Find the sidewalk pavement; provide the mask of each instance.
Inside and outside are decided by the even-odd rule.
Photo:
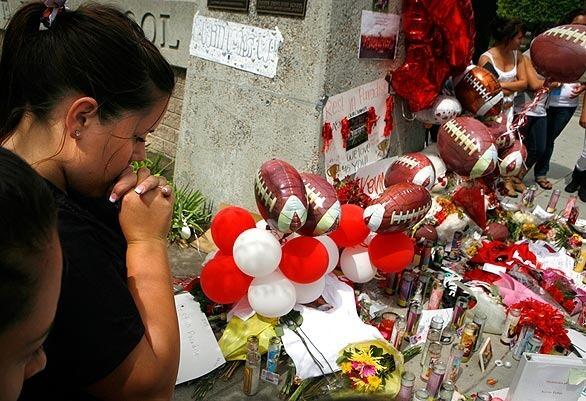
[[[560,135],[556,141],[554,151],[550,165],[550,169],[548,178],[553,185],[552,190],[545,190],[537,186],[536,199],[535,204],[540,206],[545,209],[553,190],[559,189],[561,193],[557,208],[559,209],[564,207],[568,198],[572,195],[564,191],[564,188],[571,178],[570,177],[576,162],[580,156],[584,144],[585,130],[579,124],[579,115],[574,115],[564,130]],[[586,218],[586,203],[582,202],[578,199],[577,205],[580,210],[579,218]],[[524,178],[524,183],[528,186],[535,184],[532,169]]]

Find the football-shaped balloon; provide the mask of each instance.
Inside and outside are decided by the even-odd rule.
[[[499,167],[500,174],[504,177],[509,176],[518,176],[522,168],[527,157],[527,151],[525,146],[520,140],[516,140],[510,148],[506,149],[502,152],[500,156]]]
[[[462,111],[462,107],[458,100],[455,97],[443,95],[439,95],[431,108],[419,111],[414,113],[414,117],[423,123],[435,125],[440,125],[455,117],[460,115]]]
[[[271,228],[283,233],[297,232],[307,221],[308,207],[305,186],[301,177],[295,168],[286,162],[273,158],[262,165],[255,178],[255,195],[257,206],[261,215]]]
[[[492,137],[486,126],[476,119],[469,117],[458,117],[449,121],[441,127],[438,133],[438,148],[440,156],[445,163],[448,169],[453,171],[460,175],[472,178],[478,178],[489,174],[496,168],[498,160],[497,150]]]
[[[370,230],[377,233],[392,232],[398,232],[408,230],[421,220],[426,215],[430,208],[432,203],[430,193],[422,186],[410,183],[399,183],[386,189],[380,197],[372,202],[370,206],[365,209],[364,214],[364,220]]]
[[[505,116],[501,115],[494,119],[489,121],[484,122],[488,129],[493,139],[498,150],[505,149],[509,147],[514,143],[517,138],[514,131],[507,129],[507,120]]]
[[[583,81],[586,70],[586,26],[582,25],[562,25],[550,29],[537,36],[532,42],[530,51],[531,55],[531,59],[537,71],[546,78],[557,82],[568,83]]]
[[[404,154],[394,161],[385,173],[385,186],[389,187],[396,184],[404,182],[408,182],[423,186],[429,190],[435,185],[435,169],[430,159],[424,154],[420,152]]]
[[[334,230],[338,227],[341,211],[341,205],[337,197],[335,188],[324,178],[318,175],[306,173],[300,173],[301,177],[305,186],[308,203],[308,214],[306,223],[299,231],[300,234],[307,236],[320,236]]]
[[[432,225],[430,224],[426,224],[417,229],[417,230],[414,235],[414,237],[417,241],[424,240],[428,240],[433,242],[437,242],[438,236],[436,228]]]
[[[483,233],[490,239],[496,241],[506,241],[510,236],[508,228],[504,224],[493,222],[488,224]]]
[[[496,78],[489,71],[482,67],[476,66],[469,66],[464,73],[455,80],[455,94],[464,109],[479,117],[484,117],[495,116],[501,113],[502,108],[503,96],[502,88]]]

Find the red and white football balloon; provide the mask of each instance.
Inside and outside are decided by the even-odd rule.
[[[487,127],[479,121],[470,117],[458,117],[449,121],[442,126],[438,133],[438,148],[440,156],[445,163],[448,169],[455,172],[460,175],[472,178],[478,178],[492,173],[498,164],[498,153],[492,137]]]
[[[282,160],[273,159],[263,163],[257,174],[255,180],[255,198],[260,213],[270,227],[282,233],[296,232],[306,223],[308,212],[308,206],[305,186],[300,175],[294,167]]]
[[[429,191],[422,186],[410,183],[399,183],[386,189],[380,197],[372,202],[364,211],[364,220],[370,230],[377,233],[405,231],[412,227],[427,215],[432,203]]]
[[[546,78],[555,81],[564,83],[581,82],[585,79],[586,69],[586,26],[582,25],[562,25],[550,29],[537,36],[532,42],[530,51],[531,55],[531,59],[537,71]]]
[[[495,116],[501,113],[503,100],[503,93],[500,84],[494,76],[489,71],[482,67],[472,65],[467,68],[465,72],[454,80],[455,86],[455,93],[463,108],[473,114],[480,117],[486,117]]]
[[[431,108],[419,111],[414,113],[414,117],[418,120],[424,123],[434,125],[440,125],[455,117],[460,115],[462,112],[462,107],[459,101],[455,97],[443,95],[439,95]]]
[[[341,213],[341,205],[338,199],[335,188],[324,178],[318,175],[307,173],[300,173],[301,177],[305,186],[308,203],[308,215],[306,223],[297,233],[307,236],[320,236],[336,229],[338,226]]]
[[[488,128],[490,133],[494,140],[496,146],[498,150],[506,149],[512,145],[516,141],[517,137],[514,131],[508,130],[507,125],[507,121],[506,116],[502,115],[497,117],[493,120],[484,122]]]
[[[435,185],[435,169],[430,159],[424,153],[418,152],[405,154],[397,158],[391,165],[385,174],[385,187],[389,187],[396,184],[406,182],[412,183],[423,186],[429,191]]]
[[[525,146],[519,139],[513,143],[513,145],[507,149],[503,150],[501,155],[501,159],[499,163],[499,169],[501,176],[505,177],[508,176],[518,176],[522,169],[525,161],[527,157],[527,151]]]

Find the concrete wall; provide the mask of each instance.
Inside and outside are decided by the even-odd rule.
[[[228,202],[254,209],[253,177],[262,162],[273,157],[286,159],[301,171],[323,172],[323,157],[320,152],[322,117],[321,112],[316,106],[324,95],[333,95],[384,76],[389,69],[400,64],[377,61],[358,61],[357,56],[361,9],[371,9],[372,0],[329,0],[309,1],[305,19],[258,16],[255,11],[255,0],[251,0],[251,9],[248,14],[231,13],[207,10],[206,0],[200,0],[197,9],[201,15],[272,29],[277,25],[285,40],[279,51],[279,63],[276,78],[270,79],[190,56],[187,70],[181,129],[176,158],[175,180],[181,184],[188,183],[200,189],[217,203]],[[422,129],[400,120],[397,107],[392,145],[393,154],[421,148],[423,141]],[[393,6],[398,12],[399,0],[393,0]]]

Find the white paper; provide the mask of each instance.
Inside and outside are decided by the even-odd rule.
[[[190,55],[270,78],[274,78],[276,74],[279,56],[278,51],[283,41],[283,37],[278,28],[271,30],[256,27],[202,16],[196,14],[194,18],[190,50]]]
[[[568,337],[570,338],[571,342],[576,348],[576,350],[580,353],[583,358],[586,357],[586,336],[577,331],[572,329],[568,329]]]
[[[188,293],[183,293],[175,296],[176,309],[179,321],[180,339],[180,357],[179,370],[176,385],[202,376],[222,365],[226,362],[221,351],[207,319],[201,310],[199,303],[195,301],[192,295]]]
[[[412,344],[420,344],[426,342],[427,334],[429,330],[432,319],[436,316],[439,316],[443,318],[443,323],[442,330],[451,322],[453,311],[452,307],[448,309],[428,310],[423,310],[419,324],[418,329],[415,336],[415,343],[412,342]]]
[[[482,270],[498,275],[503,274],[507,271],[505,267],[492,264],[486,262],[483,266]]]
[[[227,317],[227,321],[229,321],[235,316],[239,318],[245,322],[253,316],[254,316],[255,312],[250,305],[249,301],[247,296],[245,295],[239,302],[234,305],[232,309],[228,312]]]
[[[387,107],[386,102],[388,95],[388,83],[383,79],[379,79],[329,98],[324,109],[324,124],[330,124],[332,131],[332,139],[324,154],[325,160],[326,176],[329,182],[333,183],[335,179],[342,179],[355,173],[363,167],[386,157],[390,146],[390,136],[385,138],[384,133],[386,124],[385,117]],[[376,121],[369,136],[367,133],[367,123],[368,111],[373,107]],[[345,118],[349,126],[349,131],[346,144],[342,135],[342,125]]]
[[[400,15],[363,10],[361,21],[361,35],[359,45],[359,52],[358,57],[362,59],[369,59],[390,60],[395,58],[401,20]],[[378,46],[372,47],[368,41],[376,41]]]
[[[358,180],[359,184],[361,190],[372,199],[376,199],[383,193],[386,188],[384,182],[385,174],[391,164],[395,161],[397,157],[392,157],[383,159],[363,167],[358,170],[355,175],[355,179]]]
[[[304,339],[313,354],[321,364],[324,372],[329,373],[339,370],[336,361],[341,350],[351,343],[373,340],[383,338],[379,331],[375,328],[362,322],[357,314],[353,289],[330,274],[326,276],[326,285],[323,295],[324,300],[334,308],[327,311],[322,311],[300,305],[296,305],[295,309],[300,311],[303,317],[301,328]],[[282,339],[286,352],[294,360],[297,375],[302,379],[321,376],[323,373],[313,360],[298,336],[289,329],[285,329],[285,334]]]

